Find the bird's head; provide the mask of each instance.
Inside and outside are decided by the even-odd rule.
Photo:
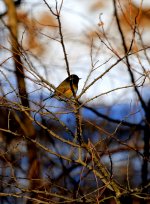
[[[74,83],[78,83],[78,82],[81,78],[80,79],[77,75],[73,74],[72,75],[71,74],[69,78],[68,76],[69,81],[72,81]]]

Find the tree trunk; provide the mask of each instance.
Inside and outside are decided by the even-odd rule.
[[[28,98],[28,94],[26,89],[25,78],[24,68],[21,59],[21,51],[20,53],[21,48],[18,42],[18,26],[16,8],[13,0],[4,0],[5,3],[7,8],[8,26],[10,33],[11,51],[13,55],[13,58],[17,82],[19,95],[21,102],[22,106],[28,108],[28,114],[30,114],[30,108]],[[40,178],[40,171],[38,159],[37,150],[36,146],[32,143],[28,141],[27,143],[29,162],[29,166],[28,175],[31,180],[30,181],[30,187],[32,190],[36,188],[37,187],[37,183],[32,181],[33,176],[35,180],[35,166],[36,168],[36,179]],[[26,137],[27,137],[31,139],[35,139],[36,137],[36,132],[34,127],[31,121],[25,112],[21,112],[21,116],[22,118],[19,122],[23,124],[23,131]],[[38,169],[37,166],[37,162],[38,164]]]

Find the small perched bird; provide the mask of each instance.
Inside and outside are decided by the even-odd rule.
[[[59,99],[64,98],[68,98],[66,99],[73,97],[74,93],[75,95],[78,89],[78,83],[80,79],[77,75],[73,74],[68,77],[61,83],[60,84],[55,90],[54,94],[49,97],[45,98],[44,101],[48,99],[49,98],[50,98],[54,97]]]

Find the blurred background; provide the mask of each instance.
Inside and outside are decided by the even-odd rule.
[[[90,1],[84,0],[45,1],[39,0],[30,1],[20,0],[0,0],[0,107],[1,111],[0,126],[0,143],[1,151],[0,162],[1,190],[0,203],[76,203],[80,202],[97,203],[103,201],[107,203],[116,203],[114,195],[103,184],[102,180],[81,163],[74,162],[79,157],[77,147],[70,146],[66,141],[70,141],[76,144],[75,138],[78,131],[78,123],[74,108],[71,103],[67,103],[54,98],[43,101],[43,99],[51,95],[59,84],[68,76],[65,55],[69,64],[70,74],[76,74],[81,78],[78,89],[77,95],[81,104],[80,109],[80,126],[84,143],[89,145],[89,141],[94,147],[93,155],[99,155],[99,162],[104,164],[109,171],[112,178],[118,182],[121,189],[129,193],[121,199],[121,203],[150,203],[149,197],[150,167],[149,148],[150,126],[150,93],[149,89],[150,75],[150,40],[149,36],[150,28],[150,2],[146,0],[125,1],[121,0],[94,0]],[[82,155],[83,161],[97,170],[96,164],[87,150],[83,148]],[[60,9],[59,18],[56,14],[56,5]],[[66,56],[63,49],[63,45],[65,45]],[[66,158],[71,159],[70,163]],[[67,198],[65,201],[64,194]]]

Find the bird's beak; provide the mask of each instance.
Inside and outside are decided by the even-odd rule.
[[[79,78],[79,80],[81,79],[83,78]]]

